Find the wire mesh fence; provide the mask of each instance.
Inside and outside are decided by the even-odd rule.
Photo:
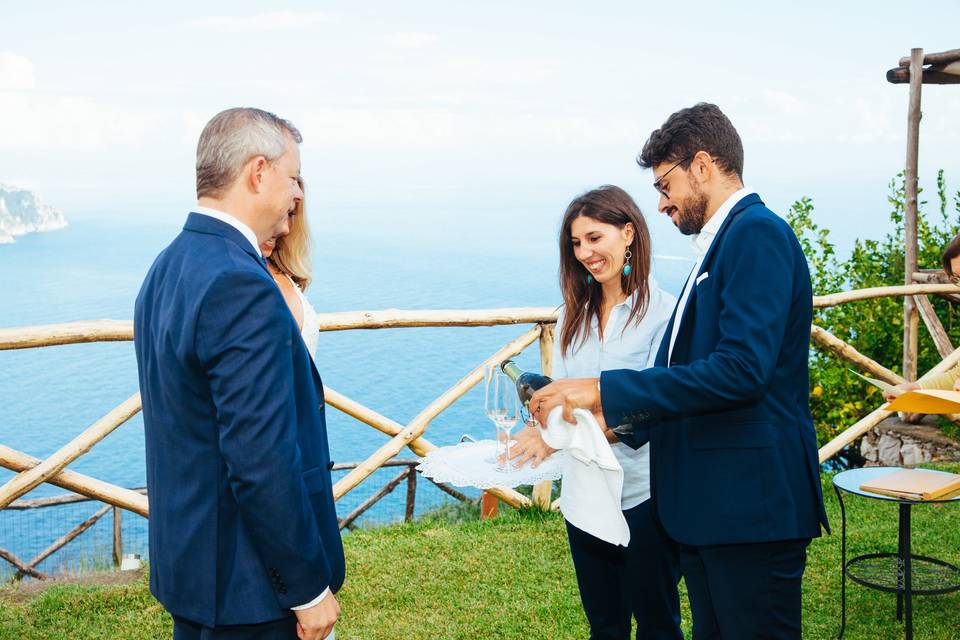
[[[85,501],[68,504],[21,510],[11,509],[0,511],[0,547],[13,554],[25,564],[29,564],[59,539],[103,508],[102,502]],[[94,570],[104,570],[114,566],[114,517],[112,509],[74,539],[37,564],[35,568],[45,575],[73,574]],[[147,544],[147,520],[131,512],[123,511],[121,517],[122,553],[146,556]],[[19,572],[12,564],[0,562],[0,580],[14,579]]]

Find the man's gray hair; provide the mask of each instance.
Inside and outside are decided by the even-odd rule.
[[[293,124],[269,112],[254,108],[232,108],[219,113],[210,120],[203,129],[198,143],[196,167],[197,197],[221,197],[226,187],[233,183],[246,163],[255,156],[263,156],[270,162],[277,160],[286,150],[289,135],[297,144],[302,143],[302,136]]]

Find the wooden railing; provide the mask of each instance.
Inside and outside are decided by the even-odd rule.
[[[320,331],[333,331],[411,327],[461,327],[521,324],[534,325],[490,356],[440,395],[405,426],[328,387],[324,387],[326,404],[390,436],[390,440],[364,461],[334,466],[336,470],[350,469],[333,487],[335,499],[339,500],[378,469],[389,466],[405,467],[400,473],[340,521],[341,528],[350,527],[359,516],[406,480],[408,496],[406,512],[412,518],[417,475],[410,462],[392,460],[406,447],[421,457],[438,447],[422,436],[433,420],[481,381],[486,367],[516,356],[533,343],[539,342],[542,368],[549,374],[556,308],[513,308],[512,309],[436,311],[382,311],[320,314]],[[136,393],[119,405],[45,460],[40,460],[0,444],[0,465],[18,473],[0,488],[0,508],[16,508],[18,499],[45,482],[70,490],[81,496],[105,503],[104,509],[123,509],[149,517],[148,499],[142,492],[121,487],[71,471],[67,467],[141,410],[140,394]],[[0,329],[0,350],[33,348],[80,343],[133,340],[132,322],[101,320],[50,325]],[[506,487],[488,489],[487,493],[512,506],[549,505],[552,483],[546,481],[534,488],[533,499]],[[35,568],[38,563],[91,526],[104,515],[106,510],[78,526],[67,539],[57,541],[46,554],[25,563],[1,548],[0,555],[16,567],[18,575],[43,576]],[[438,485],[440,489],[462,501],[467,497],[446,485]]]
[[[814,308],[828,307],[855,301],[883,297],[903,296],[911,298],[935,344],[942,359],[938,364],[918,379],[923,380],[944,373],[960,363],[960,350],[954,348],[928,297],[931,293],[954,301],[954,297],[960,290],[955,284],[943,282],[946,278],[943,272],[918,272],[913,275],[913,280],[919,284],[864,289],[824,296],[814,296]],[[902,384],[906,379],[861,353],[851,345],[839,339],[824,329],[814,325],[811,334],[814,345],[853,365],[859,369],[891,384]],[[885,404],[872,411],[820,448],[819,457],[821,463],[827,460],[893,414],[883,408]],[[944,416],[960,424],[960,415]],[[912,361],[916,362],[915,343]]]
[[[325,386],[324,390],[327,404],[391,437],[364,461],[349,465],[350,471],[333,486],[334,497],[339,500],[377,470],[386,466],[404,466],[403,471],[364,503],[341,520],[341,527],[350,527],[361,513],[407,479],[409,496],[415,489],[416,474],[406,461],[391,461],[405,448],[422,457],[437,447],[423,436],[433,420],[482,380],[485,367],[514,357],[538,341],[543,373],[550,376],[552,348],[557,311],[553,308],[514,308],[489,310],[381,311],[320,314],[320,331],[366,330],[409,327],[461,327],[517,324],[534,325],[480,363],[464,377],[450,386],[405,426]],[[133,395],[44,461],[0,445],[0,465],[19,473],[0,488],[0,508],[11,508],[15,501],[42,483],[51,483],[117,509],[125,509],[147,517],[149,512],[147,497],[140,491],[127,489],[71,471],[67,467],[140,410],[140,393]],[[926,295],[935,294],[947,297],[959,293],[955,285],[938,282],[929,274],[916,274],[926,283],[866,289],[813,297],[813,307],[820,308],[880,297],[912,296],[944,360],[925,375],[932,376],[947,370],[960,362],[960,349],[953,348]],[[132,322],[103,320],[52,325],[0,329],[0,350],[19,349],[92,342],[133,340]],[[811,329],[812,344],[868,373],[896,385],[904,379],[815,324]],[[820,462],[825,462],[891,414],[880,406],[819,449]],[[512,489],[498,488],[487,491],[511,506],[549,505],[552,483],[546,482],[535,487],[532,500]],[[40,576],[35,567],[39,560],[23,563],[0,548],[0,556],[15,564],[20,574]],[[462,500],[466,497],[447,487],[441,488]]]

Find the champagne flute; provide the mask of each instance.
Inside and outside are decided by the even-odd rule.
[[[514,470],[514,465],[510,459],[511,439],[511,433],[520,418],[520,403],[515,384],[508,376],[498,368],[494,375],[495,384],[494,403],[494,411],[498,425],[505,437],[505,450],[502,463],[498,461],[497,471],[508,472]]]
[[[485,385],[484,404],[485,415],[495,424],[496,436],[495,440],[496,446],[494,456],[485,458],[484,461],[490,464],[497,464],[502,452],[501,445],[501,429],[496,398],[498,381],[497,374],[499,370],[496,364],[486,366],[484,381]]]

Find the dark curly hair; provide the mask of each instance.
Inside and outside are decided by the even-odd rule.
[[[734,174],[742,180],[743,166],[743,146],[738,133],[730,121],[716,105],[702,102],[691,107],[679,110],[671,115],[661,127],[651,133],[637,159],[637,163],[643,168],[649,169],[661,164],[679,162],[684,169],[688,168],[697,151],[707,151],[724,172]]]

